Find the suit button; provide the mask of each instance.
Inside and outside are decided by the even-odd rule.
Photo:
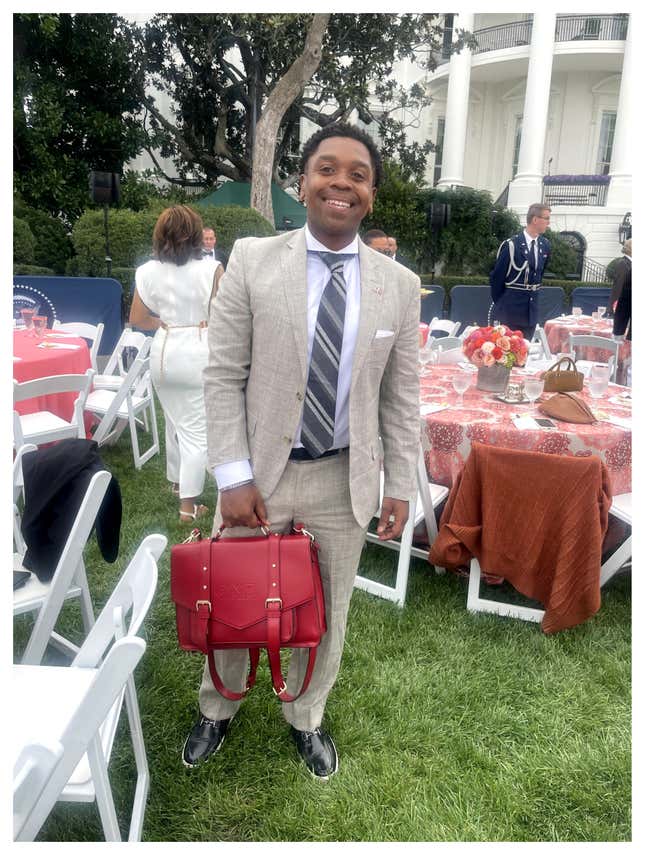
[[[304,396],[303,395],[301,392],[297,392],[296,395],[296,397],[298,401],[302,401]]]
[[[288,444],[292,446],[293,440],[292,438],[287,436],[283,436],[283,441]]]

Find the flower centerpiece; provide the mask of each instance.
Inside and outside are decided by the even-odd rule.
[[[504,325],[477,327],[464,340],[463,351],[470,362],[478,368],[477,388],[488,391],[504,391],[512,367],[525,365],[528,355],[528,347],[521,331],[514,331]]]

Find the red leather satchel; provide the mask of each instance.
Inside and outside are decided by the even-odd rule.
[[[267,533],[264,537],[221,538],[222,527],[214,537],[172,546],[170,566],[171,597],[176,606],[176,623],[180,647],[186,650],[204,652],[208,657],[210,674],[216,689],[226,698],[238,701],[254,686],[260,649],[267,648],[274,692],[282,702],[292,702],[307,690],[314,667],[317,648],[326,630],[324,599],[317,553],[319,548],[312,535],[303,529],[294,527],[294,534]],[[217,672],[213,650],[249,649],[250,667],[245,690],[237,693],[225,687]],[[293,695],[287,693],[280,662],[280,648],[309,648],[308,666],[300,691]]]

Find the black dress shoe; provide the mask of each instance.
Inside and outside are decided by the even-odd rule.
[[[308,769],[315,778],[322,780],[327,780],[338,770],[338,757],[335,745],[330,735],[318,727],[313,731],[304,731],[298,730],[291,726],[291,733],[299,753]]]
[[[182,752],[182,762],[187,767],[192,768],[208,759],[212,755],[218,751],[223,743],[230,719],[218,720],[211,720],[201,715],[191,730],[184,744]]]

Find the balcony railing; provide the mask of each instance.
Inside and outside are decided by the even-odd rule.
[[[559,42],[566,41],[597,40],[626,40],[628,21],[628,14],[616,14],[614,15],[585,16],[561,15],[557,16],[556,25],[555,40]]]
[[[532,25],[532,18],[497,26],[493,26],[477,30],[474,33],[478,45],[473,54],[480,54],[485,52],[529,44],[531,39]]]
[[[551,206],[561,206],[565,205],[578,206],[606,206],[607,190],[610,180],[608,176],[600,175],[573,175],[563,176],[544,176],[543,181],[542,203]]]
[[[574,41],[625,40],[628,26],[628,14],[621,13],[612,15],[558,15],[556,21],[555,42]],[[532,17],[519,21],[475,30],[474,35],[479,45],[472,52],[477,54],[529,44],[531,39],[532,25]],[[436,58],[438,65],[448,62],[450,58],[450,51],[443,50]]]

